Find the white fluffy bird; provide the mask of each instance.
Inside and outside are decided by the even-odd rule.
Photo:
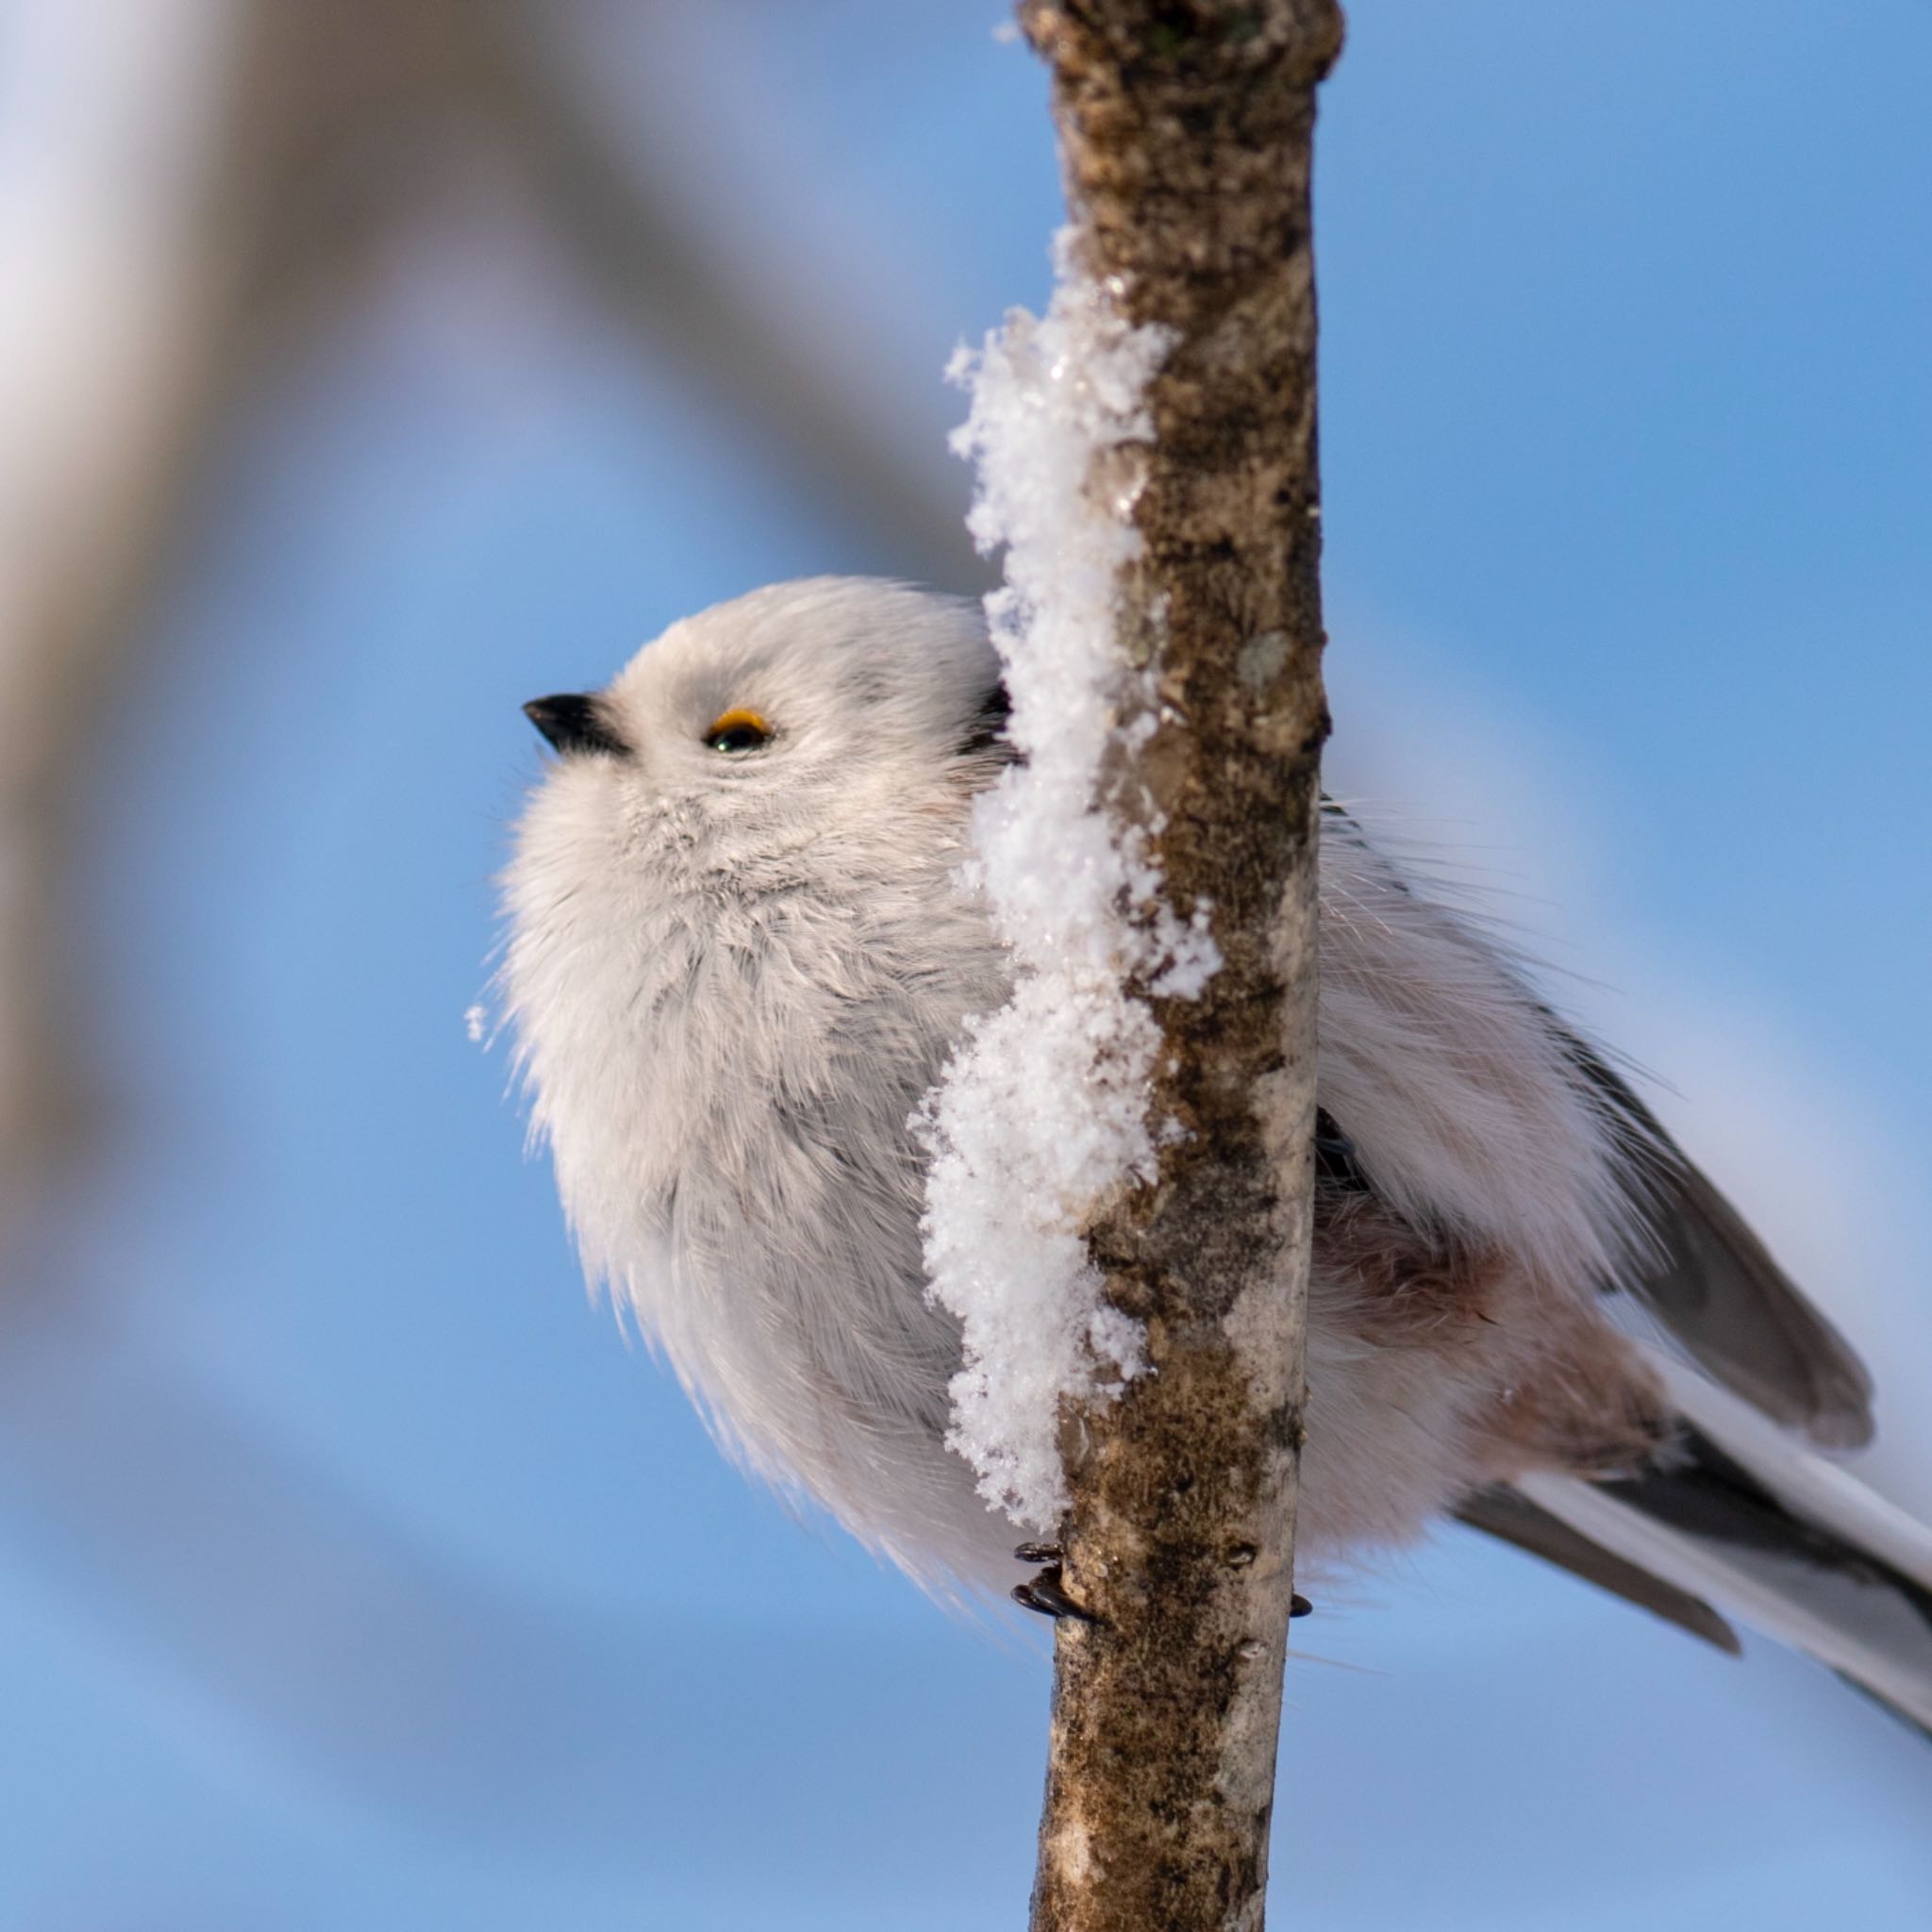
[[[765,589],[671,626],[602,693],[541,698],[526,708],[559,756],[525,812],[508,881],[507,1007],[585,1269],[634,1308],[726,1445],[766,1478],[810,1492],[846,1527],[924,1581],[1010,1582],[1014,1534],[944,1441],[959,1333],[924,1292],[922,1150],[910,1122],[971,1020],[1005,1000],[1009,969],[984,906],[962,882],[972,800],[1008,761],[998,663],[975,605],[886,582],[829,577]],[[1725,1610],[1810,1652],[1907,1717],[1932,1727],[1932,1536],[1818,1454],[1868,1440],[1870,1383],[1860,1363],[1595,1051],[1554,1016],[1499,944],[1378,856],[1345,814],[1325,813],[1322,847],[1320,1132],[1300,1550],[1317,1567],[1411,1539],[1451,1512],[1733,1649]],[[1633,1306],[1674,1349],[1632,1339]]]

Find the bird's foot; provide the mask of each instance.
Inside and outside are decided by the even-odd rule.
[[[1036,1576],[1014,1587],[1010,1592],[1012,1599],[1025,1608],[1057,1620],[1067,1616],[1088,1624],[1101,1621],[1095,1614],[1074,1602],[1066,1593],[1060,1565],[1055,1561],[1041,1569]]]
[[[1010,1593],[1014,1601],[1029,1610],[1057,1619],[1067,1617],[1094,1624],[1102,1620],[1074,1602],[1066,1593],[1062,1573],[1063,1548],[1057,1541],[1036,1541],[1020,1543],[1013,1552],[1016,1561],[1042,1565],[1037,1576],[1013,1588]]]
[[[1035,1577],[1011,1589],[1012,1599],[1027,1609],[1054,1618],[1070,1617],[1095,1624],[1103,1620],[1072,1600],[1066,1593],[1061,1567],[1064,1556],[1063,1546],[1052,1541],[1026,1541],[1016,1546],[1013,1553],[1016,1560],[1043,1566]],[[1315,1609],[1311,1601],[1300,1592],[1291,1593],[1291,1619],[1298,1619],[1308,1615]]]

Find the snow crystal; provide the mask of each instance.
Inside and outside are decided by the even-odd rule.
[[[1067,1505],[1058,1439],[1060,1401],[1112,1392],[1144,1369],[1141,1325],[1107,1304],[1082,1229],[1107,1191],[1153,1174],[1158,1133],[1149,1124],[1149,1080],[1160,1036],[1149,1007],[1124,984],[1130,974],[1163,995],[1196,998],[1220,962],[1202,906],[1181,919],[1164,902],[1142,832],[1109,816],[1102,788],[1113,754],[1153,731],[1152,674],[1128,662],[1112,632],[1119,575],[1140,549],[1130,516],[1152,425],[1141,398],[1171,343],[1167,332],[1127,323],[1110,288],[1081,274],[1065,233],[1057,246],[1057,289],[1043,319],[1015,309],[976,356],[961,349],[947,374],[971,391],[970,415],[952,446],[977,464],[978,491],[968,525],[983,551],[1005,545],[1005,585],[986,600],[1011,701],[1010,735],[1024,756],[977,804],[971,880],[985,891],[1017,970],[1013,1001],[976,1026],[927,1102],[920,1124],[932,1157],[924,1231],[933,1294],[963,1323],[964,1366],[954,1381],[951,1444],[975,1466],[986,1499],[1031,1528],[1053,1528]]]
[[[479,1004],[473,1004],[466,1010],[463,1017],[468,1039],[474,1043],[481,1043],[485,1041],[488,1020],[485,1008]]]

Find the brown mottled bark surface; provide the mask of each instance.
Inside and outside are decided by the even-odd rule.
[[[1134,513],[1145,549],[1124,582],[1119,620],[1129,651],[1157,671],[1159,727],[1124,774],[1115,805],[1148,824],[1174,908],[1208,908],[1224,963],[1199,1001],[1154,1000],[1167,1041],[1153,1104],[1189,1132],[1164,1148],[1158,1181],[1106,1206],[1089,1233],[1116,1301],[1146,1323],[1153,1368],[1115,1403],[1069,1419],[1065,1587],[1102,1622],[1058,1624],[1051,1756],[1032,1921],[1037,1932],[1180,1932],[1261,1926],[1291,1581],[1312,1185],[1315,1015],[1315,818],[1324,736],[1309,173],[1315,88],[1341,48],[1341,18],[1332,0],[1028,0],[1021,22],[1054,71],[1056,116],[1088,271],[1120,278],[1127,314],[1174,330],[1175,344],[1148,394],[1156,433]]]

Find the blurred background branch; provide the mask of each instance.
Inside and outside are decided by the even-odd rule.
[[[555,13],[509,0],[350,0],[322,8],[274,0],[171,0],[145,10],[110,0],[75,0],[51,56],[88,96],[64,146],[0,210],[25,244],[12,249],[22,298],[5,362],[10,516],[0,576],[0,1204],[18,1195],[73,1140],[99,1082],[81,1058],[88,1029],[61,955],[74,927],[65,891],[78,796],[93,774],[90,741],[165,582],[230,417],[303,336],[328,326],[362,295],[387,237],[451,175],[493,163],[523,185],[577,275],[622,325],[752,429],[798,489],[827,497],[904,575],[960,587],[985,575],[965,537],[958,499],[900,445],[869,434],[785,305],[751,297],[703,223],[625,158],[603,108],[575,83]]]
[[[839,400],[840,375],[783,303],[730,273],[719,236],[621,149],[608,112],[577,79],[555,13],[506,0],[347,0],[322,8],[275,0],[75,0],[64,20],[42,23],[35,82],[70,102],[70,124],[33,170],[8,177],[0,219],[17,287],[0,388],[0,498],[8,506],[0,575],[0,1186],[11,1259],[2,1479],[17,1543],[252,1723],[394,1807],[450,1801],[433,1769],[464,1766],[459,1813],[555,1829],[599,1766],[663,1743],[638,1703],[558,1675],[562,1660],[602,1654],[615,1633],[427,1554],[377,1503],[316,1468],[264,1419],[186,1376],[115,1311],[115,1291],[51,1264],[30,1219],[51,1188],[84,1187],[93,1141],[112,1129],[115,1074],[90,1057],[98,1038],[70,951],[83,936],[75,900],[87,794],[105,780],[100,741],[185,558],[239,413],[260,401],[277,371],[352,319],[402,231],[456,181],[509,181],[562,251],[562,260],[641,351],[675,365],[709,409],[739,418],[791,488],[826,503],[907,574],[964,585],[981,575],[940,468],[874,435]],[[566,1778],[540,1740],[575,1737]]]

